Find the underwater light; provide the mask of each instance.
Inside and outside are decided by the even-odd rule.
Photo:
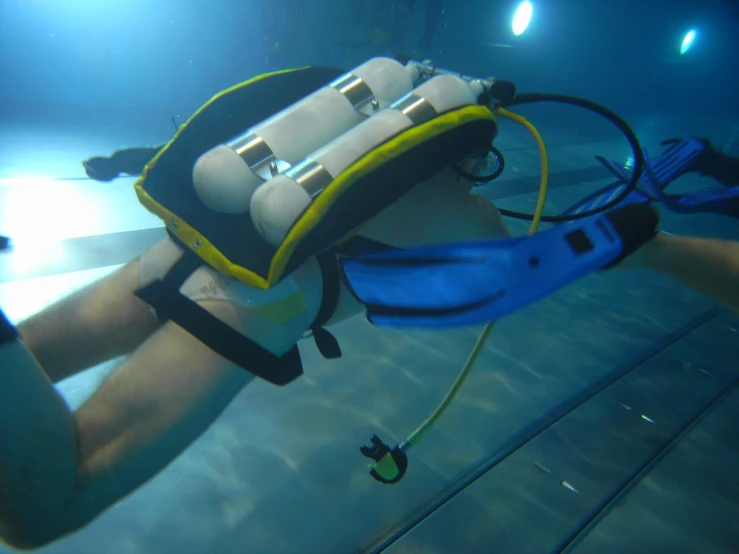
[[[691,47],[695,39],[696,34],[696,30],[690,30],[685,36],[682,42],[680,50],[681,55],[686,53]]]
[[[512,23],[512,31],[515,36],[520,36],[527,28],[531,19],[533,11],[533,7],[530,1],[524,1],[518,7],[514,15]]]

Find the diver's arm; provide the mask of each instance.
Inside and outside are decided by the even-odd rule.
[[[739,314],[739,242],[708,238],[677,236],[659,233],[655,238],[647,243],[639,250],[621,263],[619,267],[652,269],[668,275],[722,303]]]
[[[170,322],[161,328],[125,361],[79,410],[71,414],[39,367],[30,370],[21,350],[16,352],[18,359],[1,359],[0,391],[0,538],[15,548],[38,548],[82,527],[158,473],[205,431],[251,378],[250,374],[216,354],[178,326]],[[203,306],[232,326],[248,327],[230,305],[212,302]]]
[[[38,522],[57,510],[69,496],[74,487],[75,467],[75,435],[74,422],[68,408],[30,352],[20,340],[6,340],[0,347],[0,540],[16,548],[34,548],[40,535],[35,528]],[[38,504],[42,497],[44,508]]]

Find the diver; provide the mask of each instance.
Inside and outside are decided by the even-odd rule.
[[[392,55],[406,51],[408,27],[411,18],[415,12],[419,0],[403,0],[396,3],[396,10],[387,50]],[[411,56],[415,59],[422,59],[428,57],[443,11],[443,0],[425,0],[423,31],[418,45],[411,49]]]
[[[349,49],[366,49],[376,54],[394,55],[406,51],[408,28],[411,18],[416,11],[418,0],[349,0],[353,23],[358,29],[358,38],[349,45]],[[424,10],[424,22],[422,34],[418,44],[410,50],[413,58],[424,58],[429,54],[443,11],[443,0],[426,0]]]
[[[367,50],[376,54],[382,52],[386,49],[391,36],[391,30],[393,19],[393,0],[348,0],[351,19],[351,31],[352,37],[347,44],[337,42],[337,46],[344,46],[350,50],[356,51]]]
[[[287,68],[292,62],[292,58],[295,52],[295,41],[301,19],[304,15],[306,6],[304,0],[265,0],[260,3],[263,38],[261,46],[262,62],[267,70],[277,70]]]
[[[47,309],[19,325],[17,331],[5,321],[0,352],[3,375],[0,409],[0,424],[4,430],[0,454],[0,472],[4,477],[4,487],[0,489],[1,537],[6,544],[19,549],[38,548],[80,528],[157,474],[213,423],[229,403],[254,378],[216,354],[172,322],[162,325],[133,291],[178,257],[178,248],[168,239],[105,279]],[[659,235],[622,263],[622,267],[653,269],[678,279],[739,312],[739,243],[719,240]],[[492,205],[467,201],[453,179],[437,179],[434,193],[407,203],[376,227],[384,240],[398,232],[397,244],[506,236],[506,232]],[[185,290],[215,317],[254,337],[277,353],[288,349],[320,304],[320,277],[313,262],[309,262],[286,284],[282,294],[300,293],[311,310],[281,327],[245,307],[244,300],[254,294],[247,287],[225,282],[216,272],[202,272]],[[128,358],[82,407],[72,414],[52,384],[94,365],[121,355]],[[402,216],[412,204],[415,223],[427,222],[436,236],[408,237]],[[341,310],[328,324],[335,324],[362,311],[343,287],[340,294]],[[445,202],[444,217],[452,217],[442,231],[434,224],[441,215],[435,205]]]
[[[367,311],[389,297],[372,284],[374,278],[400,290],[397,300],[424,301],[425,309],[378,310],[374,315],[431,327],[444,318],[462,317],[449,325],[468,322],[462,306],[441,299],[449,285],[476,307],[489,296],[495,309],[498,291],[463,287],[468,278],[494,282],[505,269],[490,252],[497,249],[523,263],[513,268],[523,282],[543,267],[564,278],[559,286],[589,272],[610,267],[654,268],[688,284],[739,312],[739,244],[708,239],[669,237],[656,233],[657,215],[650,207],[631,206],[524,239],[511,239],[498,211],[490,202],[469,193],[475,183],[458,172],[459,163],[469,172],[480,164],[496,131],[495,117],[477,96],[482,84],[447,75],[435,77],[417,87],[415,68],[374,59],[346,74],[320,67],[284,72],[230,89],[206,104],[149,163],[134,188],[141,203],[164,221],[169,236],[111,275],[63,299],[16,326],[0,317],[0,360],[4,385],[0,389],[0,538],[15,549],[39,548],[83,527],[162,470],[206,430],[244,387],[258,377],[283,386],[302,374],[297,343],[310,336],[326,359],[342,355],[327,328]],[[72,413],[52,384],[118,356],[126,359],[80,408]],[[436,299],[422,274],[440,269],[455,272],[458,283],[443,283]],[[585,261],[570,268],[548,254],[552,249]],[[455,265],[475,257],[478,262],[469,275]],[[295,133],[296,118],[309,122],[310,133]],[[476,319],[490,318],[490,312],[475,312]],[[315,106],[331,107],[332,118]],[[450,263],[437,263],[441,252]]]

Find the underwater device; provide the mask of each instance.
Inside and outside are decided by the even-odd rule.
[[[479,78],[436,67],[430,60],[375,58],[347,73],[329,68],[307,68],[274,73],[248,81],[216,96],[180,128],[172,141],[150,162],[135,187],[142,204],[165,221],[169,235],[186,249],[190,269],[204,262],[224,274],[261,289],[268,289],[312,256],[336,272],[336,255],[361,227],[410,190],[446,167],[455,167],[460,175],[472,181],[489,181],[502,171],[503,157],[492,145],[500,116],[527,127],[537,141],[542,167],[540,192],[535,214],[500,213],[532,220],[531,235],[542,221],[568,221],[606,212],[633,191],[644,167],[644,157],[634,133],[617,115],[594,103],[562,95],[517,95],[513,83],[492,78]],[[617,198],[596,209],[568,216],[543,216],[548,184],[548,160],[543,140],[532,124],[506,107],[544,101],[562,102],[592,110],[613,122],[629,140],[635,163],[631,178]],[[297,347],[279,358],[242,336],[224,347],[220,337],[234,330],[218,328],[218,321],[208,320],[206,329],[197,325],[197,308],[178,298],[179,289],[174,280],[185,275],[184,269],[136,294],[152,305],[164,298],[173,320],[226,358],[274,384],[285,385],[303,373]],[[410,437],[392,449],[375,436],[370,447],[362,447],[362,453],[375,461],[369,473],[381,483],[397,483],[407,470],[406,450],[418,442],[440,417],[468,375],[494,324],[488,323],[449,393],[434,413]],[[310,328],[321,353],[328,358],[340,356],[339,343],[327,346],[325,325],[338,298],[338,279],[331,283],[324,272],[324,300],[328,297]],[[498,168],[489,176],[474,175],[464,161],[485,156],[491,151],[498,160]],[[190,174],[193,186],[182,186]]]
[[[411,90],[419,74],[413,66],[405,66],[395,60],[387,58],[373,58],[318,90],[301,101],[278,113],[225,144],[217,146],[200,156],[193,169],[193,184],[202,202],[215,211],[223,213],[247,213],[254,190],[270,178],[290,168],[309,154],[342,134]],[[306,130],[310,132],[296,132],[296,129]]]
[[[493,79],[479,79],[434,68],[427,62],[409,62],[404,65],[394,59],[374,58],[229,142],[215,147],[199,157],[193,168],[193,181],[198,197],[209,208],[222,213],[249,213],[258,232],[270,245],[279,246],[295,222],[309,207],[316,196],[342,172],[364,155],[401,132],[441,114],[466,105],[475,105],[483,95],[499,84]],[[511,84],[504,84],[505,91],[515,91]],[[296,129],[310,129],[310,132],[296,132]]]

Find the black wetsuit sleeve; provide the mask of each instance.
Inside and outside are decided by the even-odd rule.
[[[739,185],[739,157],[733,157],[720,153],[715,152],[705,160],[701,160],[701,167],[698,168],[700,172],[715,179],[725,186],[735,186]]]

